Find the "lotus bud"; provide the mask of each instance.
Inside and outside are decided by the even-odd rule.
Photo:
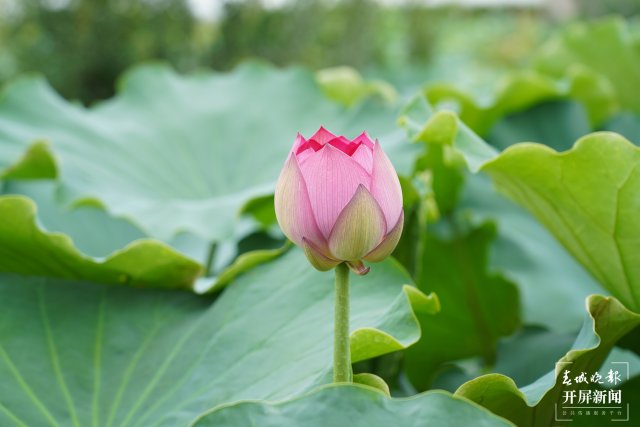
[[[393,250],[399,241],[403,226],[402,194],[398,176],[393,166],[377,141],[372,141],[365,131],[353,140],[333,134],[321,127],[315,134],[308,139],[298,135],[278,180],[275,193],[275,209],[278,222],[285,235],[298,246],[302,247],[311,264],[318,270],[326,271],[345,261],[354,272],[362,275],[369,271],[362,261],[379,262],[386,258]]]

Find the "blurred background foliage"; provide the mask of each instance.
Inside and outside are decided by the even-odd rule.
[[[632,16],[640,11],[640,0],[508,1],[462,2],[345,0],[341,1],[313,0],[288,1],[148,0],[0,0],[0,83],[26,72],[42,72],[62,95],[88,104],[113,95],[116,79],[124,70],[141,61],[156,60],[166,61],[179,71],[187,72],[203,68],[229,70],[246,58],[262,58],[277,65],[299,64],[315,69],[341,65],[353,66],[366,75],[384,78],[402,89],[412,90],[427,80],[442,79],[481,86],[504,71],[523,66],[532,49],[540,43],[554,26],[566,20],[592,18],[612,13]],[[485,7],[457,7],[448,4],[474,3]],[[503,7],[487,7],[493,3],[502,3]]]
[[[352,132],[352,124],[381,136],[403,179],[406,220],[403,238],[395,254],[423,292],[437,291],[443,303],[441,317],[418,313],[425,338],[402,354],[398,352],[357,363],[356,372],[376,373],[390,384],[394,395],[409,395],[433,387],[454,391],[463,383],[486,372],[506,373],[521,386],[542,377],[536,390],[555,387],[546,372],[569,348],[583,316],[585,295],[605,291],[534,218],[496,193],[485,175],[471,175],[451,147],[461,124],[446,114],[424,126],[433,113],[427,103],[453,105],[466,125],[500,150],[518,141],[537,141],[562,151],[593,130],[614,130],[637,142],[640,137],[639,107],[633,85],[638,79],[638,43],[626,31],[639,31],[640,0],[300,0],[235,0],[0,0],[0,85],[26,72],[42,73],[65,98],[89,105],[112,96],[122,72],[144,61],[164,61],[180,72],[232,69],[245,60],[258,58],[278,66],[299,65],[324,72],[315,74],[329,96],[352,108],[343,109],[323,97],[308,72],[278,71],[250,62],[222,90],[215,80],[181,78],[164,67],[142,67],[130,74],[129,100],[83,111],[51,95],[46,85],[27,80],[6,90],[1,124],[3,193],[34,198],[43,227],[68,234],[81,251],[100,258],[146,235],[162,239],[180,253],[166,252],[158,241],[144,251],[130,253],[114,275],[104,274],[104,262],[82,259],[75,250],[38,239],[31,202],[13,197],[5,206],[4,215],[28,220],[15,234],[13,222],[1,221],[8,254],[20,258],[22,244],[33,257],[54,260],[37,271],[7,256],[2,271],[76,278],[79,272],[107,283],[176,282],[187,288],[206,264],[195,288],[220,290],[249,267],[279,255],[279,250],[250,254],[255,249],[277,249],[283,236],[269,231],[275,221],[270,194],[247,202],[248,195],[265,195],[262,185],[277,176],[281,158],[295,130],[316,125],[319,116]],[[142,255],[155,262],[154,250],[163,252],[182,280],[163,271],[150,279]],[[400,106],[416,93],[422,93],[401,110],[399,124],[422,135],[422,144],[406,144],[404,131],[395,128]],[[631,159],[605,160],[588,158],[586,165],[602,163],[607,180]],[[371,92],[397,101],[396,90],[404,99],[394,105],[356,104]],[[273,141],[261,156],[242,156],[256,140]],[[547,38],[572,28],[569,47],[561,37],[540,57]],[[603,358],[623,330],[604,316],[602,323],[614,325],[608,347],[596,349]],[[602,21],[594,34],[582,23],[612,14],[627,18]],[[46,252],[52,246],[70,261],[70,273]],[[588,187],[599,203],[583,203],[597,211],[613,202]],[[623,346],[637,349],[639,328]],[[87,195],[98,197],[73,208],[67,205]],[[43,165],[46,173],[26,176],[30,167]],[[332,92],[323,84],[337,76],[337,90]],[[210,141],[225,142],[213,157]],[[29,178],[57,178],[48,182],[19,182]],[[285,263],[281,275],[296,277]],[[268,305],[258,316],[275,311]],[[475,303],[491,309],[472,310]]]

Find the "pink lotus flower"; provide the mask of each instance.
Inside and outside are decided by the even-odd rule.
[[[362,261],[379,262],[388,256],[398,243],[403,227],[402,194],[398,177],[393,166],[377,141],[373,142],[365,132],[353,140],[334,135],[321,127],[308,141],[299,133],[279,178],[275,193],[275,207],[277,219],[285,235],[292,241],[303,248],[307,257],[313,266],[319,270],[326,271],[345,261],[352,270],[359,274],[366,274],[369,270]]]

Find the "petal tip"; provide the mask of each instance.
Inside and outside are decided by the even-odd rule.
[[[329,141],[337,137],[337,136],[332,133],[322,126],[320,126],[320,127],[309,139],[309,141],[313,140],[322,145],[326,144]]]
[[[291,152],[293,152],[297,154],[301,147],[305,145],[307,141],[302,135],[300,132],[298,132],[295,139]]]
[[[363,257],[364,260],[375,263],[380,262],[387,258],[395,249],[399,241],[402,234],[404,223],[404,213],[402,210],[400,216],[395,226],[391,230],[383,239],[381,243],[369,253]]]
[[[333,268],[341,262],[331,258],[327,256],[319,249],[309,240],[303,237],[302,242],[303,249],[307,258],[313,267],[320,271],[327,271]]]
[[[356,137],[353,141],[354,142],[368,146],[369,148],[373,148],[374,146],[374,142],[366,131],[363,131],[360,135]]]
[[[349,202],[338,216],[328,238],[329,250],[336,258],[347,261],[359,260],[378,245],[386,234],[386,226],[383,212],[374,197],[363,184],[359,184],[354,194]]]
[[[357,260],[359,261],[353,261],[347,262],[347,264],[351,271],[358,275],[363,276],[369,273],[370,269],[370,267],[364,265],[363,261]]]

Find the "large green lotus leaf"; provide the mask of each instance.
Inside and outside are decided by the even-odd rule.
[[[503,150],[512,145],[519,142],[532,141],[539,142],[559,151],[569,149],[576,140],[593,130],[582,105],[574,101],[561,100],[545,102],[520,112],[506,116],[498,120],[486,137],[487,142],[499,149]]]
[[[640,79],[640,53],[638,37],[632,33],[624,20],[616,17],[612,17],[589,23],[577,22],[569,26],[546,44],[536,58],[536,65],[539,70],[552,75],[562,75],[568,70],[579,68],[592,70],[607,78],[610,85],[614,88],[616,96],[622,107],[640,113],[640,100],[637,94],[637,83]]]
[[[45,141],[36,141],[28,147],[26,151],[19,159],[9,166],[4,166],[0,164],[0,179],[6,180],[19,179],[23,180],[44,179],[51,179],[56,178],[58,173],[56,161],[50,150],[49,144]]]
[[[519,389],[510,377],[499,374],[490,374],[479,377],[464,384],[456,391],[456,395],[464,396],[480,404],[495,413],[523,427],[553,426],[558,425],[554,417],[555,404],[561,402],[561,393],[564,387],[573,387],[577,385],[563,386],[558,378],[569,365],[571,373],[590,372],[597,371],[617,341],[640,323],[640,315],[629,311],[616,298],[593,295],[587,299],[587,315],[582,329],[571,349],[557,363],[555,369],[528,386]]]
[[[489,369],[493,373],[501,374],[510,378],[519,388],[533,383],[538,379],[548,373],[550,368],[571,349],[579,329],[570,333],[560,333],[542,328],[527,326],[511,336],[501,339],[498,346],[496,363]],[[463,384],[489,372],[477,359],[467,359],[447,366],[434,382],[433,387],[453,392]],[[614,367],[622,361],[629,364],[629,379],[640,373],[640,356],[630,351],[617,347],[625,340],[631,338],[630,332],[611,350],[602,367]],[[609,383],[604,385],[614,389]],[[627,378],[625,374],[623,380]]]
[[[515,144],[500,154],[461,123],[459,131],[453,144],[464,156],[469,167],[473,172],[482,171],[490,175],[499,190],[531,212],[602,285],[631,309],[640,310],[640,271],[639,254],[635,249],[640,243],[640,229],[634,217],[640,207],[640,167],[640,149],[621,136],[610,132],[594,133],[579,140],[571,150],[559,153],[544,145],[532,143]],[[419,135],[426,119],[433,115],[433,110],[421,96],[409,103],[401,122],[415,135]]]
[[[25,196],[32,200],[37,205],[37,221],[46,231],[62,233],[68,235],[77,249],[87,255],[98,258],[107,256],[136,240],[148,237],[143,232],[128,221],[109,216],[101,206],[87,204],[72,208],[64,206],[58,202],[56,192],[57,184],[51,180],[35,180],[15,181],[5,181],[4,190],[4,195]]]
[[[190,288],[195,280],[202,273],[202,265],[178,253],[164,243],[147,239],[140,239],[112,253],[106,259],[96,259],[83,254],[74,245],[70,237],[66,234],[45,232],[37,224],[35,204],[25,196],[0,196],[0,272],[5,272],[70,279],[77,279],[109,284],[124,284],[139,287],[167,287]],[[101,231],[119,233],[124,231],[122,224],[117,224],[111,228],[106,227]],[[114,225],[113,223],[96,221],[92,226]],[[115,234],[114,241],[120,238]],[[100,217],[92,214],[92,218]],[[95,232],[93,236],[99,238]]]
[[[5,195],[19,195],[28,197],[37,204],[37,223],[49,232],[62,233],[68,236],[77,250],[85,255],[100,259],[109,258],[114,252],[119,253],[124,248],[139,240],[147,240],[146,246],[150,249],[149,260],[162,261],[156,264],[149,262],[138,264],[145,258],[132,252],[122,256],[123,261],[128,258],[127,265],[131,267],[137,266],[138,270],[132,270],[137,277],[145,270],[146,285],[191,287],[198,292],[221,290],[235,277],[250,268],[274,258],[281,254],[283,250],[281,242],[275,241],[277,248],[270,249],[252,250],[256,247],[263,248],[269,247],[268,243],[263,241],[253,242],[257,236],[252,235],[240,241],[237,248],[218,244],[216,262],[210,264],[206,273],[194,260],[199,260],[204,264],[209,264],[211,247],[207,242],[192,235],[177,235],[169,243],[172,248],[182,253],[186,258],[170,250],[171,256],[155,258],[167,246],[159,242],[152,243],[141,230],[128,221],[110,216],[103,207],[86,204],[72,208],[63,206],[56,201],[56,184],[49,180],[7,181],[4,187]],[[14,242],[14,247],[33,247],[37,233],[22,233],[23,241]],[[111,282],[110,275],[86,276],[78,272],[77,279],[86,279]],[[58,254],[67,252],[59,246],[53,246],[54,253]],[[45,275],[54,275],[49,270],[43,270]],[[117,283],[121,283],[122,277],[118,277]],[[165,263],[164,270],[158,270]],[[236,259],[238,251],[243,251]],[[201,271],[204,277],[198,277]],[[31,274],[25,269],[24,274]]]
[[[332,352],[333,275],[313,270],[301,251],[296,249],[271,262],[252,269],[241,276],[212,305],[210,297],[165,290],[146,290],[40,278],[0,274],[0,425],[120,426],[186,426],[199,414],[218,405],[244,399],[282,399],[291,397],[330,380]],[[418,310],[437,310],[437,299],[420,294],[416,289],[403,284],[410,280],[396,262],[390,260],[376,265],[368,276],[352,280],[352,348],[354,361],[403,348],[418,340],[420,331],[410,304]]]
[[[563,355],[571,348],[576,336],[576,330],[569,333],[561,333],[534,326],[525,326],[512,335],[501,339],[498,343],[496,361],[490,368],[490,372],[502,374],[509,377],[518,385],[523,386],[531,383],[548,372]],[[488,373],[487,369],[478,358],[466,359],[446,365],[433,384],[433,388],[442,389],[453,392],[463,384],[477,377]]]
[[[600,287],[581,265],[559,244],[547,230],[527,212],[496,192],[485,174],[469,174],[465,178],[457,208],[458,215],[470,217],[474,223],[479,224],[490,220],[496,222],[497,234],[491,245],[489,270],[501,272],[518,285],[520,291],[524,322],[531,324],[542,325],[554,331],[571,332],[578,328],[583,317],[580,303],[587,295],[598,291]],[[412,140],[433,143],[442,140],[464,153],[467,163],[476,168],[497,155],[497,150],[485,143],[449,112],[435,112],[423,97],[417,97],[406,108],[400,120],[407,130]],[[451,118],[456,119],[451,126]]]
[[[34,201],[37,206],[38,222],[47,231],[63,233],[69,236],[78,250],[92,257],[103,258],[137,240],[149,238],[144,232],[126,219],[110,216],[102,204],[84,203],[74,206],[66,206],[60,201],[57,182],[50,180],[10,180],[5,182],[4,195],[23,195]],[[189,233],[181,233],[167,242],[171,247],[185,255],[204,264],[208,264],[211,245],[205,240]],[[240,247],[244,244],[244,240],[239,242],[237,249],[234,243],[217,245],[215,261],[212,265],[213,271],[219,272],[234,259]],[[257,247],[267,247],[261,243]]]
[[[462,120],[479,135],[486,136],[496,123],[505,116],[524,111],[539,104],[560,99],[574,99],[580,101],[588,113],[590,124],[599,125],[616,111],[617,106],[614,93],[607,80],[581,68],[575,68],[568,76],[557,79],[532,71],[515,73],[505,78],[494,96],[490,99],[478,99],[452,84],[445,83],[428,86],[424,91],[424,95],[432,105],[449,108],[458,112]]]
[[[561,154],[539,144],[517,144],[482,166],[482,170],[490,174],[500,190],[534,214],[578,260],[596,277],[598,281],[629,308],[640,312],[640,254],[637,250],[640,245],[640,224],[637,220],[637,214],[640,209],[640,149],[618,134],[602,132],[589,135],[579,140],[571,150]]]
[[[333,426],[372,427],[416,427],[428,425],[443,427],[449,426],[453,427],[469,425],[482,427],[507,426],[512,424],[466,400],[441,391],[432,391],[408,398],[390,398],[379,392],[364,386],[350,385],[329,385],[315,390],[301,397],[277,403],[257,402],[242,402],[221,407],[213,410],[196,421],[193,427],[220,427],[243,426],[278,427],[322,427]]]
[[[487,180],[481,175],[469,176],[462,203],[468,206],[472,214],[479,214],[482,221],[487,217],[497,219],[499,231],[498,238],[493,248],[494,254],[491,258],[497,268],[521,284],[525,309],[525,321],[532,323],[543,324],[554,330],[569,331],[573,330],[582,316],[580,308],[575,302],[592,293],[598,292],[597,282],[563,250],[540,225],[522,210],[498,196],[489,187]],[[557,101],[542,104],[502,119],[494,126],[487,139],[493,146],[504,149],[520,141],[537,141],[560,151],[570,149],[576,140],[592,130],[581,104],[567,101]],[[640,141],[637,118],[626,114],[613,117],[604,125],[605,129],[617,131],[629,138],[636,138]],[[541,259],[539,263],[531,264],[530,259]]]
[[[421,253],[422,268],[416,283],[421,290],[437,293],[441,303],[441,312],[436,316],[418,314],[423,333],[422,339],[406,351],[406,372],[413,385],[420,390],[427,389],[441,365],[446,362],[480,355],[488,365],[495,362],[497,340],[514,332],[520,324],[518,291],[514,284],[496,274],[487,271],[487,251],[495,233],[494,227],[488,223],[468,231],[458,231],[451,236],[439,237],[433,231],[424,235]]]
[[[640,116],[628,113],[623,113],[613,116],[600,127],[594,128],[590,125],[585,111],[581,104],[574,101],[563,100],[542,103],[521,112],[505,116],[496,123],[485,139],[493,146],[502,150],[518,142],[535,141],[546,145],[558,151],[569,150],[577,139],[595,130],[602,130],[615,132],[621,134],[631,141],[640,141]]]
[[[555,332],[573,332],[580,327],[584,314],[581,302],[590,294],[601,291],[601,287],[582,265],[575,260],[544,226],[527,211],[496,192],[487,174],[473,174],[469,173],[466,178],[466,182],[459,205],[459,210],[472,218],[474,223],[482,223],[490,220],[495,222],[497,231],[496,236],[491,245],[489,257],[489,269],[501,272],[510,280],[518,285],[523,311],[523,320],[526,324],[541,325]]]
[[[310,72],[296,68],[278,70],[262,64],[249,63],[228,74],[205,73],[184,77],[161,65],[142,66],[128,73],[120,83],[119,93],[115,98],[90,109],[62,100],[41,78],[24,78],[5,87],[0,104],[0,170],[21,161],[28,146],[34,141],[47,140],[57,162],[61,197],[68,201],[89,198],[99,199],[113,215],[129,218],[148,235],[167,241],[178,232],[189,232],[211,241],[230,239],[250,232],[252,225],[238,220],[240,208],[253,197],[272,193],[275,181],[298,131],[308,136],[322,124],[335,132],[354,137],[364,130],[379,138],[400,170],[409,167],[412,160],[411,147],[403,143],[402,133],[395,129],[393,108],[367,103],[349,111],[326,98]]]

